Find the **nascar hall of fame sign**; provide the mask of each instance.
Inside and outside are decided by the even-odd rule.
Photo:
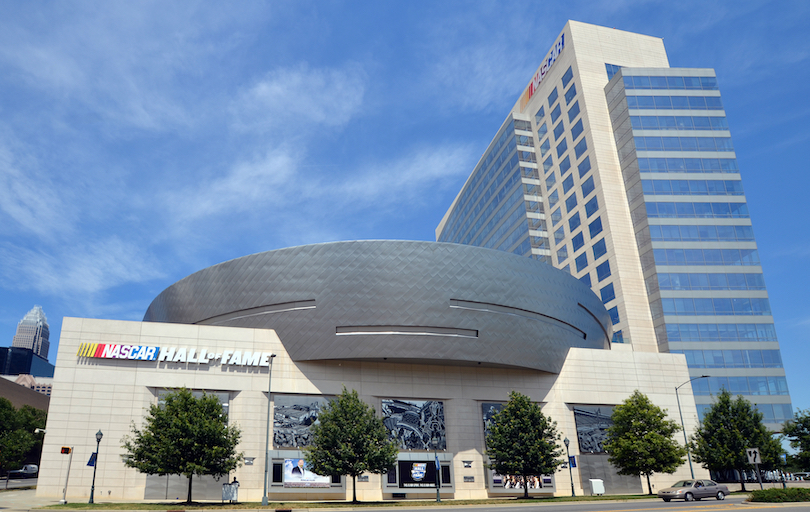
[[[270,352],[255,352],[227,350],[220,352],[209,352],[207,348],[200,350],[195,347],[162,347],[138,345],[91,343],[81,343],[76,356],[84,358],[121,359],[141,361],[152,361],[172,363],[214,364],[265,367],[269,366]]]
[[[525,108],[531,98],[534,94],[564,48],[564,34],[562,34],[550,51],[546,58],[521,97],[520,104],[521,111]]]

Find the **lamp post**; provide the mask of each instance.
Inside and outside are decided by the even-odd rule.
[[[681,408],[678,391],[680,387],[690,383],[696,379],[707,378],[710,376],[706,375],[701,375],[703,376],[694,377],[680,385],[675,387],[676,397],[679,413],[680,418],[684,435],[685,448],[686,448],[691,478],[694,479],[694,474],[689,447],[686,431]]]
[[[266,437],[265,454],[264,483],[264,490],[262,500],[262,506],[267,506],[268,504],[267,488],[269,465],[269,438],[271,415],[271,394],[272,372],[273,361],[277,354],[270,354],[269,359],[268,386],[268,409],[267,414]]]
[[[566,449],[566,453],[568,458],[568,464],[571,487],[572,497],[575,497],[575,493],[573,479],[571,464],[571,459],[569,450],[569,446],[570,442],[566,436],[563,441]]]
[[[98,455],[99,451],[100,442],[103,436],[103,434],[100,429],[95,435],[97,442],[97,448],[95,456],[93,476],[91,488],[91,492],[89,500],[89,504],[94,504],[94,491],[96,472],[98,465],[99,459]]]

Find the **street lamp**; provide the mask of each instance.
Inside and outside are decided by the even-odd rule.
[[[265,454],[264,483],[264,490],[262,500],[262,506],[267,506],[268,504],[267,488],[269,464],[269,438],[271,415],[271,392],[272,370],[273,361],[277,354],[270,354],[269,359],[268,386],[268,409],[267,414],[266,437]]]
[[[681,408],[678,391],[680,387],[690,383],[696,379],[707,378],[710,376],[706,375],[701,375],[703,376],[694,377],[680,385],[675,387],[676,397],[679,413],[680,418],[684,435],[684,439],[687,455],[691,477],[693,479],[695,478],[694,474],[686,431]]]
[[[571,487],[572,497],[575,497],[575,493],[573,479],[571,464],[571,459],[569,451],[569,447],[570,441],[566,436],[563,441],[566,448],[566,452],[568,459],[568,464]]]
[[[99,459],[98,457],[100,442],[103,436],[103,434],[100,429],[95,435],[97,442],[97,449],[95,454],[94,469],[92,483],[91,488],[91,492],[89,500],[89,504],[94,504],[94,491],[96,472],[98,465]]]

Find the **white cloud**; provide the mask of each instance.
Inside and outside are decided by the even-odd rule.
[[[258,208],[263,208],[269,203],[285,203],[288,197],[289,187],[295,183],[297,162],[290,150],[285,147],[267,149],[264,154],[236,162],[221,176],[181,190],[173,191],[163,197],[164,202],[172,213],[170,217],[183,224],[215,216],[225,216]]]
[[[349,64],[339,68],[310,68],[306,63],[290,68],[282,68],[271,71],[241,94],[233,107],[235,119],[234,128],[241,130],[252,130],[265,131],[272,128],[284,127],[287,133],[311,134],[315,132],[317,127],[338,127],[344,125],[361,110],[365,90],[366,74],[358,64]]]
[[[459,180],[468,175],[473,167],[474,161],[474,152],[469,146],[455,145],[442,145],[411,150],[388,161],[382,161],[364,164],[360,169],[329,187],[323,186],[316,188],[322,191],[327,191],[335,202],[354,208],[375,205],[412,203],[433,196],[427,192],[446,189],[452,186],[458,186]]]
[[[139,245],[115,237],[72,246],[65,245],[54,251],[49,252],[20,247],[9,243],[0,245],[0,258],[4,261],[0,275],[8,288],[33,289],[42,294],[74,298],[97,294],[113,287],[133,282],[141,282],[162,276],[155,259],[145,253]]]
[[[48,238],[57,233],[64,234],[72,230],[69,219],[72,215],[69,207],[63,203],[58,187],[47,174],[40,172],[35,158],[18,145],[13,150],[6,144],[0,142],[0,218],[4,226],[0,228],[0,233],[32,234],[41,238]],[[5,131],[6,142],[14,139]]]

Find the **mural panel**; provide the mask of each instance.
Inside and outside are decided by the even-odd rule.
[[[383,421],[389,433],[389,438],[398,440],[400,449],[405,450],[446,450],[446,437],[443,401],[411,401],[391,399],[383,399],[381,405],[382,409]]]
[[[274,402],[273,445],[277,448],[292,448],[309,446],[311,442],[310,426],[318,423],[318,411],[328,402],[329,398],[321,396],[275,395]]]
[[[605,453],[604,446],[606,440],[608,428],[613,425],[611,418],[613,410],[613,406],[599,406],[575,405],[573,409],[579,445],[580,453]]]

